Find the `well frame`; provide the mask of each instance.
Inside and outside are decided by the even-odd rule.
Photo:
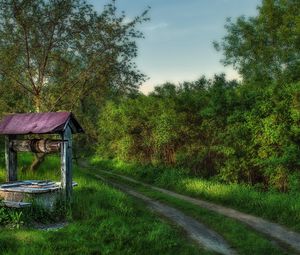
[[[60,151],[61,170],[60,168],[61,176],[60,181],[63,199],[68,203],[71,201],[73,185],[72,176],[73,165],[72,164],[72,134],[84,132],[82,128],[71,112],[50,112],[48,113],[36,113],[14,114],[5,117],[1,123],[0,121],[0,134],[5,135],[5,153],[6,171],[7,175],[6,180],[9,183],[13,183],[18,181],[18,152],[24,152],[22,151],[49,153]],[[61,140],[48,140],[49,148],[39,148],[38,143],[43,140],[32,139],[26,140],[18,140],[19,135],[31,135],[34,134],[43,135],[56,134],[60,135]]]

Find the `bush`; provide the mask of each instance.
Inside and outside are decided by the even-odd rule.
[[[142,95],[132,98],[123,99],[120,103],[110,102],[103,109],[99,122],[99,139],[98,154],[107,158],[114,158],[128,162],[146,166],[151,165],[156,167],[156,174],[165,167],[188,168],[192,175],[206,178],[217,177],[222,181],[229,183],[246,183],[252,185],[260,184],[266,189],[274,189],[286,192],[295,188],[291,176],[300,171],[300,131],[299,127],[300,119],[300,83],[283,86],[276,84],[268,84],[264,87],[248,84],[238,84],[233,81],[226,81],[225,76],[221,75],[211,80],[202,78],[194,82],[184,83],[178,87],[169,83],[157,88],[148,96]],[[148,178],[147,170],[143,175]]]
[[[2,207],[0,207],[0,226],[6,226],[6,227],[19,229],[23,224],[24,226],[24,216],[22,211],[15,209],[10,209]]]

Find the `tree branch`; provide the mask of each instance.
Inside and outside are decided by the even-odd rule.
[[[35,92],[29,88],[24,84],[18,80],[18,79],[13,76],[15,75],[11,75],[6,71],[2,69],[0,69],[0,72],[5,75],[12,79],[13,80],[17,83],[24,89],[29,92],[33,95],[35,94]]]
[[[32,90],[36,93],[37,93],[37,89],[35,85],[31,71],[30,60],[30,56],[28,38],[28,32],[26,26],[22,21],[23,20],[19,20],[18,16],[19,8],[16,3],[15,1],[13,2],[14,6],[14,16],[16,20],[21,26],[24,32],[25,48],[26,54],[26,58],[27,70],[29,75],[29,79],[32,85]]]

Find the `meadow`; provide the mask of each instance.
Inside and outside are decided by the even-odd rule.
[[[277,192],[261,192],[252,187],[238,184],[232,185],[190,177],[183,169],[158,168],[126,163],[114,160],[105,160],[95,157],[90,160],[90,164],[82,160],[82,166],[74,165],[74,179],[79,185],[74,189],[73,200],[71,208],[52,213],[34,208],[22,210],[21,217],[17,223],[11,220],[1,226],[0,239],[0,254],[69,254],[175,254],[215,254],[205,250],[192,242],[180,228],[148,210],[143,202],[128,196],[120,191],[96,179],[95,175],[101,170],[107,170],[133,177],[139,180],[195,197],[215,202],[279,222],[299,232],[298,206],[300,201],[296,194],[285,194]],[[236,249],[239,254],[289,254],[257,232],[236,221],[212,212],[197,207],[189,203],[129,182],[124,182],[128,185],[151,198],[169,205],[202,222],[220,234]],[[29,179],[60,180],[59,156],[48,156],[45,161],[37,172],[29,172],[28,169],[33,157],[29,154],[22,154],[19,163],[19,179]],[[56,222],[65,222],[69,223],[64,228],[51,230],[41,230],[37,227],[50,225]],[[0,178],[1,183],[5,180],[5,170],[2,166]],[[12,214],[21,213],[18,209],[6,209]],[[277,214],[271,213],[276,208]],[[277,202],[282,199],[282,203]]]
[[[188,174],[188,170],[164,167],[158,167],[126,163],[118,160],[105,160],[95,156],[91,161],[93,168],[107,170],[133,177],[141,181],[194,197],[218,203],[225,206],[235,208],[241,211],[262,217],[289,227],[294,230],[300,231],[300,199],[299,192],[282,193],[275,190],[269,191],[262,191],[258,188],[248,185],[223,183],[216,181],[193,177]]]
[[[0,120],[12,113],[40,113],[65,111],[73,114],[85,133],[74,135],[79,129],[69,114],[64,124],[60,123],[48,132],[35,132],[49,124],[51,120],[26,123],[30,130],[24,131],[23,121],[12,121],[12,131],[4,121],[0,141],[0,184],[6,181],[4,154],[4,135],[11,136],[6,139],[7,150],[34,152],[37,160],[33,165],[33,155],[25,153],[18,155],[18,180],[60,180],[60,156],[47,154],[46,141],[43,148],[36,148],[37,141],[32,141],[34,134],[51,135],[54,131],[63,136],[64,146],[56,144],[67,155],[65,163],[68,167],[73,154],[73,180],[79,184],[73,191],[72,202],[67,206],[58,199],[55,212],[50,212],[34,204],[29,208],[17,209],[5,208],[0,200],[0,254],[15,255],[77,254],[82,255],[118,254],[173,255],[214,254],[190,239],[194,232],[178,227],[174,222],[148,209],[147,203],[132,197],[97,178],[105,170],[131,177],[137,180],[192,197],[235,209],[282,225],[281,240],[278,236],[278,224],[274,235],[224,216],[207,210],[144,186],[127,182],[111,175],[106,178],[123,184],[143,196],[169,206],[192,219],[186,226],[196,225],[195,220],[204,225],[203,229],[218,233],[223,242],[239,254],[279,255],[300,252],[300,35],[300,0],[260,0],[254,16],[248,17],[244,15],[224,20],[223,33],[217,33],[217,24],[206,26],[198,21],[206,15],[186,17],[186,11],[178,10],[178,27],[172,21],[156,26],[155,21],[147,28],[144,23],[150,21],[152,7],[147,7],[139,14],[132,16],[119,9],[119,1],[109,0],[98,10],[100,1],[82,0],[30,0],[0,0]],[[216,34],[216,40],[210,45],[222,54],[221,63],[233,70],[223,68],[223,73],[214,73],[208,65],[215,58],[204,59],[205,54],[198,58],[206,61],[207,66],[195,66],[197,55],[188,56],[185,52],[174,51],[172,44],[184,45],[177,35],[184,36],[189,45],[195,43],[201,48],[202,42],[196,41],[182,29],[191,17],[198,20],[186,30],[202,38]],[[139,40],[154,33],[154,26],[164,43],[170,42],[168,53],[177,57],[179,63],[169,63],[170,55],[161,54],[161,45],[152,36],[149,42],[157,47],[155,52],[148,54],[160,70],[157,74],[166,72],[170,77],[150,86],[149,94],[144,94],[141,89],[157,79],[143,73],[136,59],[139,55]],[[16,148],[22,133],[30,140],[22,150]],[[175,14],[167,4],[167,14],[160,17],[166,20]],[[191,74],[187,64],[207,73]],[[45,229],[57,223],[66,225],[61,228]],[[73,131],[72,143],[65,140],[70,134],[69,126]],[[207,1],[217,11],[216,1]],[[181,77],[185,72],[188,76],[177,81],[175,76]],[[203,12],[213,17],[204,5]],[[143,57],[143,62],[150,66],[150,61]],[[70,181],[67,170],[64,177]],[[171,41],[166,41],[172,31]],[[178,66],[183,71],[176,74]],[[15,158],[11,152],[12,166]],[[16,125],[21,131],[15,132]],[[208,236],[210,231],[202,231]]]
[[[79,184],[74,190],[72,207],[63,221],[67,221],[68,225],[62,229],[46,231],[35,229],[36,220],[44,224],[49,224],[55,221],[55,217],[50,217],[47,213],[36,215],[32,219],[30,212],[24,212],[22,218],[23,223],[17,228],[10,225],[0,227],[0,254],[47,254],[169,254],[199,254],[199,249],[201,254],[212,254],[201,249],[187,240],[181,230],[160,219],[146,209],[143,203],[135,200],[93,178],[79,167],[74,166],[74,180]],[[32,159],[31,155],[25,155],[19,160],[20,172],[19,179],[42,179],[59,180],[59,157],[48,157],[46,161],[36,173],[29,173],[25,171]],[[0,173],[0,182],[4,182],[5,176],[3,163]]]

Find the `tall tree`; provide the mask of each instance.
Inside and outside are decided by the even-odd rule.
[[[228,20],[225,26],[227,33],[221,42],[214,44],[217,50],[221,50],[224,54],[223,63],[226,65],[232,65],[237,69],[244,79],[258,82],[262,81],[266,83],[270,81],[283,82],[288,83],[300,80],[300,1],[296,0],[263,0],[261,5],[258,8],[258,15],[255,17],[246,18],[242,16],[235,21]]]
[[[84,0],[0,0],[0,93],[0,103],[4,111],[16,111],[20,112],[29,111],[47,111],[62,110],[75,111],[82,118],[88,134],[84,139],[88,139],[94,135],[94,119],[104,96],[113,93],[126,93],[137,90],[140,83],[144,78],[135,65],[133,60],[137,55],[136,39],[144,37],[142,33],[136,29],[137,25],[147,19],[147,10],[127,23],[125,13],[119,13],[114,0],[107,4],[100,14],[93,10],[93,7]],[[37,168],[44,159],[44,155],[38,155],[33,163],[31,169]],[[84,141],[83,144],[91,144]]]
[[[114,1],[104,7],[103,11],[99,15],[85,0],[0,0],[0,81],[1,85],[23,95],[32,106],[25,110],[39,111],[63,109],[72,110],[85,98],[94,92],[98,97],[108,89],[119,92],[137,89],[144,76],[138,71],[133,61],[137,54],[137,48],[135,40],[143,36],[136,28],[137,24],[146,20],[146,11],[129,22],[125,22],[125,13],[118,14]]]

